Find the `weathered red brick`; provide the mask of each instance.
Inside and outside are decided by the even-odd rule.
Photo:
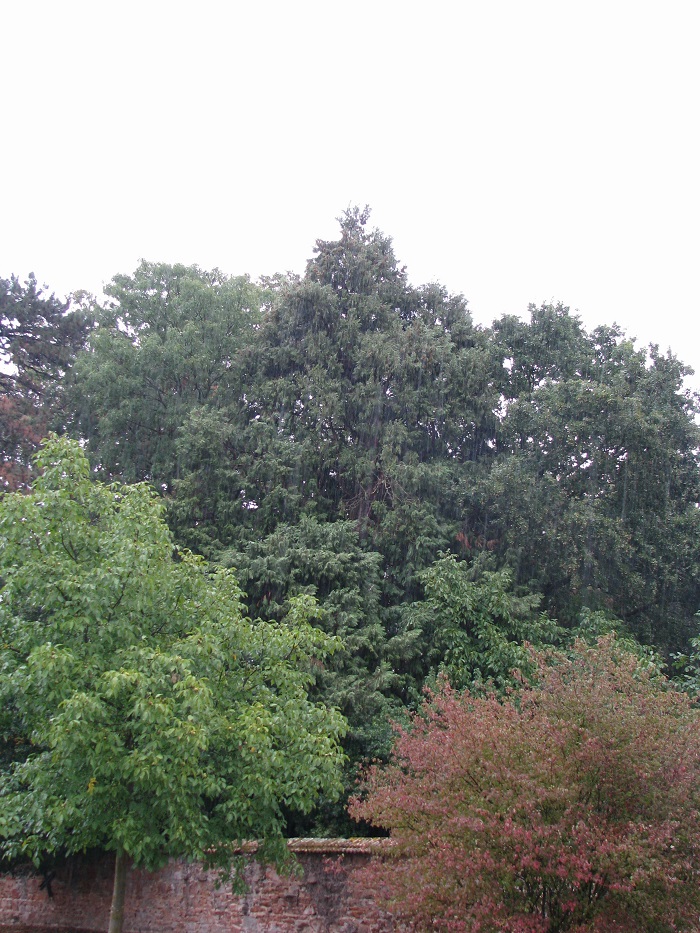
[[[335,840],[291,839],[288,847],[294,852],[304,873],[299,877],[281,877],[272,869],[262,867],[254,861],[255,845],[246,846],[249,860],[246,870],[248,889],[244,895],[234,895],[227,886],[216,887],[216,874],[205,872],[199,865],[173,860],[163,870],[150,874],[138,868],[128,871],[124,933],[390,933],[396,929],[392,920],[360,886],[352,883],[353,875],[387,844],[386,840]],[[113,857],[102,855],[70,859],[60,866],[52,883],[53,898],[40,889],[41,877],[29,871],[0,875],[0,933],[101,933],[107,928],[112,888]]]

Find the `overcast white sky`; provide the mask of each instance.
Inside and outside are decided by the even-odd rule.
[[[466,294],[476,321],[487,323],[504,312],[525,313],[528,303],[559,298],[580,312],[587,326],[616,321],[642,343],[657,342],[700,370],[700,5],[696,2],[493,0],[442,2],[242,2],[0,0],[0,101],[2,105],[0,275],[34,273],[59,294],[82,288],[95,292],[116,273],[133,271],[141,257],[251,274],[303,269],[316,239],[335,237],[336,218],[349,203],[371,204],[373,223],[391,236],[413,282],[439,281],[452,291]]]

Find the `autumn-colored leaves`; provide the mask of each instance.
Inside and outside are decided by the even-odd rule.
[[[430,696],[408,730],[400,730],[391,764],[368,771],[361,795],[352,802],[353,815],[390,830],[397,844],[373,876],[373,882],[398,915],[418,929],[523,933],[550,933],[554,931],[695,930],[700,904],[697,875],[700,864],[700,718],[689,700],[607,638],[591,648],[580,642],[568,656],[538,655],[538,684],[505,699],[458,694],[445,684]]]

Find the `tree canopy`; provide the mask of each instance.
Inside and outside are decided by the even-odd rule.
[[[0,734],[6,766],[0,778],[0,837],[4,855],[39,860],[46,854],[100,848],[116,852],[118,870],[125,856],[151,869],[173,856],[187,856],[228,870],[236,844],[255,837],[262,841],[261,857],[283,861],[285,809],[306,812],[322,793],[330,798],[339,791],[344,721],[336,711],[308,698],[311,670],[339,645],[308,622],[316,610],[310,596],[291,601],[284,624],[247,619],[235,577],[176,547],[162,517],[163,505],[147,485],[103,485],[92,480],[88,460],[75,442],[53,439],[46,444],[37,459],[38,472],[30,495],[10,494],[0,502],[0,664]]]
[[[70,367],[54,371],[59,419],[47,394],[32,407],[81,442],[98,477],[105,481],[148,482],[162,499],[173,541],[240,577],[244,614],[284,622],[299,596],[318,599],[317,631],[342,638],[345,647],[312,670],[314,697],[348,716],[346,789],[359,759],[389,754],[389,721],[420,705],[423,685],[443,671],[460,687],[508,689],[513,668],[525,665],[524,639],[541,646],[614,630],[668,661],[677,653],[688,655],[697,636],[700,601],[700,444],[698,399],[683,386],[688,370],[672,353],[638,346],[614,324],[588,330],[564,303],[531,304],[525,316],[505,315],[488,327],[476,326],[464,296],[450,294],[438,284],[412,285],[386,234],[370,227],[369,211],[351,208],[341,216],[337,238],[318,241],[303,275],[276,275],[257,282],[191,266],[144,262],[131,274],[116,274],[103,301],[81,300],[86,319],[97,323]],[[290,827],[330,832],[347,830],[340,804],[333,819],[290,817]]]
[[[236,370],[237,353],[250,337],[260,302],[260,291],[245,277],[231,278],[216,270],[207,273],[194,266],[160,264],[143,262],[132,276],[117,275],[106,289],[107,303],[93,307],[97,325],[91,334],[89,352],[80,355],[69,389],[76,433],[87,439],[103,473],[129,482],[146,481],[169,493],[181,470],[177,438],[191,413],[207,405],[215,409],[237,391],[241,374]]]

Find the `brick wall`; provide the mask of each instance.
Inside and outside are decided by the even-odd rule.
[[[267,933],[390,933],[395,928],[388,916],[380,910],[365,887],[357,881],[357,870],[366,866],[382,840],[290,840],[290,848],[295,852],[304,873],[298,877],[280,877],[271,869],[262,867],[251,857],[246,870],[247,894],[235,896],[227,885],[216,889],[216,875],[204,872],[198,865],[174,861],[156,874],[132,868],[128,874],[124,933]],[[107,930],[113,878],[113,857],[107,856],[73,859],[61,865],[51,883],[53,897],[40,889],[41,877],[29,871],[0,875],[0,931],[18,933],[103,933]],[[327,861],[341,856],[336,868],[329,870]]]

